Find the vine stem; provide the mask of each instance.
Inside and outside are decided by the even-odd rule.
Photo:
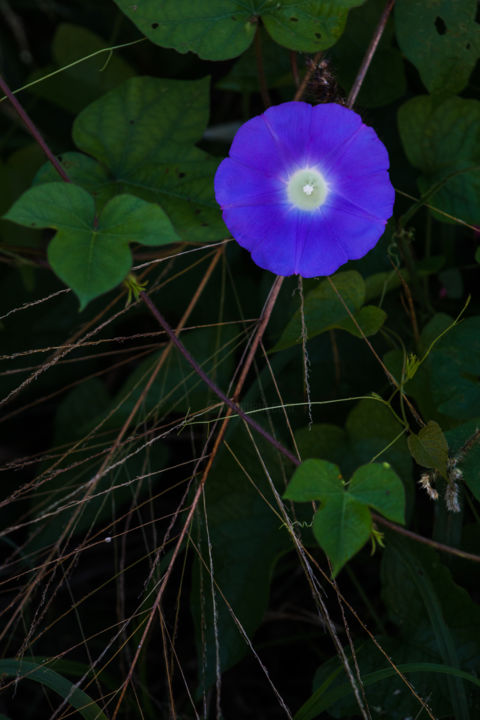
[[[396,0],[387,0],[387,2],[371,39],[370,43],[364,56],[358,72],[347,99],[347,107],[352,108],[357,98],[367,72],[384,31],[389,17]]]
[[[411,539],[417,542],[428,545],[434,549],[468,560],[480,563],[480,556],[463,551],[460,549],[441,543],[429,538],[426,538],[409,530],[389,521],[382,516],[372,513],[372,517],[375,522],[389,528],[395,532]]]
[[[12,105],[27,129],[41,148],[49,161],[63,180],[70,183],[70,179],[58,160],[48,145],[37,127],[21,104],[14,95],[1,75],[0,76],[0,87]]]
[[[230,412],[224,417],[223,424],[227,423],[234,412],[262,436],[268,442],[292,462],[297,464],[298,460],[288,449],[283,446],[260,425],[242,410],[236,401],[228,397],[205,372],[183,344],[157,308],[151,299],[145,292],[141,292],[139,296],[169,337],[173,345],[175,345],[184,358],[207,385],[227,406]],[[235,399],[240,393],[249,370],[256,350],[261,340],[272,311],[284,277],[277,276],[271,293],[261,317],[247,358],[243,367],[242,372],[234,392]]]
[[[314,57],[308,68],[306,73],[303,78],[294,96],[293,101],[300,101],[312,76],[323,53],[323,51],[319,51]]]

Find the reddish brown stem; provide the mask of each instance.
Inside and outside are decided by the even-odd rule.
[[[58,160],[50,149],[40,132],[27,113],[10,89],[0,74],[0,87],[12,105],[27,129],[41,148],[50,162],[62,179],[66,182],[70,182],[70,179]]]
[[[301,99],[304,93],[314,71],[323,53],[322,50],[316,54],[311,62],[303,79],[294,96],[294,101],[302,100]]]
[[[347,107],[352,108],[356,100],[361,87],[378,45],[387,23],[390,14],[394,6],[395,0],[387,0],[386,4],[373,35],[362,62],[354,82],[347,99]]]
[[[395,532],[411,539],[416,542],[427,545],[439,551],[460,557],[466,560],[470,560],[479,563],[480,561],[480,556],[466,552],[454,547],[440,543],[431,539],[422,536],[389,521],[385,518],[375,513],[371,513],[374,521],[383,526],[387,527]]]
[[[297,458],[286,448],[274,438],[261,426],[248,415],[243,410],[239,405],[228,397],[211,379],[204,371],[182,343],[173,330],[158,310],[148,295],[143,292],[139,296],[168,335],[171,341],[177,348],[182,355],[195,371],[214,393],[229,407],[232,412],[236,414],[261,435],[272,445],[288,459],[293,463],[298,464]],[[262,332],[268,321],[266,317],[266,321],[262,327]],[[249,369],[245,362],[244,373],[246,375],[245,368]],[[239,392],[237,384],[236,395]],[[258,344],[258,340],[254,347],[256,348]]]

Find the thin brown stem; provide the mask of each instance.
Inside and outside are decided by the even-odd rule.
[[[469,560],[479,563],[480,561],[480,556],[466,552],[462,550],[436,541],[413,532],[389,521],[385,518],[372,512],[372,516],[375,522],[388,528],[399,534],[406,536],[416,542],[427,545],[437,550]]]
[[[177,337],[173,330],[158,310],[150,298],[142,291],[140,297],[167,334],[172,342],[177,348],[184,358],[191,366],[199,376],[222,401],[226,404],[229,409],[240,417],[249,425],[288,459],[293,463],[298,464],[296,457],[286,448],[274,438],[260,425],[247,414],[243,410],[240,406],[226,395],[211,379],[205,372]],[[257,332],[261,329],[264,331],[267,322],[263,323],[261,318]],[[238,392],[238,383],[234,395]],[[273,310],[273,304],[270,311]],[[230,411],[229,418],[232,413]]]
[[[143,632],[142,637],[130,666],[128,674],[124,681],[111,720],[116,720],[128,686],[139,658],[141,649],[149,632],[156,610],[160,605],[174,565],[188,532],[198,505],[203,493],[205,484],[214,461],[223,441],[230,417],[234,412],[284,454],[297,466],[299,462],[296,457],[283,447],[260,426],[249,418],[238,405],[224,394],[206,374],[183,345],[147,295],[142,292],[140,296],[159,323],[168,334],[172,342],[187,361],[197,373],[228,407],[227,412],[216,438],[209,458],[201,479],[195,492],[193,500],[172,554],[170,562],[163,578],[150,615]],[[255,353],[262,338],[271,315],[283,281],[282,277],[277,276],[274,283],[256,330],[255,335],[234,392],[234,398],[238,398],[254,358]]]
[[[347,99],[347,107],[352,108],[357,98],[367,72],[384,31],[390,14],[394,6],[395,0],[387,0],[386,4],[365,54],[354,82]]]
[[[303,95],[319,61],[322,56],[323,52],[319,51],[314,57],[310,63],[305,75],[302,80],[302,81],[295,94],[293,100],[296,101],[300,101]]]
[[[265,330],[270,318],[284,280],[284,276],[277,276],[274,282],[263,311],[256,329],[255,334],[238,380],[233,396],[233,400],[237,402],[248,373],[253,362],[254,356],[263,337]]]
[[[62,166],[51,150],[38,129],[21,104],[14,95],[1,75],[0,76],[0,87],[3,91],[27,129],[42,149],[47,158],[60,176],[65,182],[70,182],[70,179]]]

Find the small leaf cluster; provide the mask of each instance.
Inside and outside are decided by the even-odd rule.
[[[374,463],[359,467],[346,484],[337,466],[326,461],[310,459],[301,464],[294,474],[283,497],[297,502],[320,501],[321,506],[314,515],[312,528],[316,539],[329,558],[334,576],[350,558],[354,556],[373,534],[371,510],[376,510],[392,521],[403,524],[404,520],[405,502],[404,490],[401,480],[388,463]]]

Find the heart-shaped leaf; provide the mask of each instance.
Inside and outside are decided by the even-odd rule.
[[[34,228],[51,228],[57,231],[48,248],[48,259],[54,271],[78,295],[81,310],[92,299],[114,287],[124,279],[130,270],[132,259],[128,243],[133,242],[153,246],[175,242],[179,239],[163,210],[156,205],[130,195],[118,195],[108,202],[97,219],[94,200],[84,189],[69,183],[57,183],[40,184],[28,190],[21,196],[4,217],[18,224]]]
[[[260,19],[274,40],[287,48],[304,52],[314,52],[332,46],[343,32],[349,8],[362,4],[363,0],[338,0],[334,3],[315,0],[251,0],[247,3],[237,0],[146,0],[134,4],[128,0],[114,0],[120,8],[151,41],[163,47],[173,48],[182,53],[193,51],[204,59],[219,60],[236,57],[244,52],[253,40]]]

